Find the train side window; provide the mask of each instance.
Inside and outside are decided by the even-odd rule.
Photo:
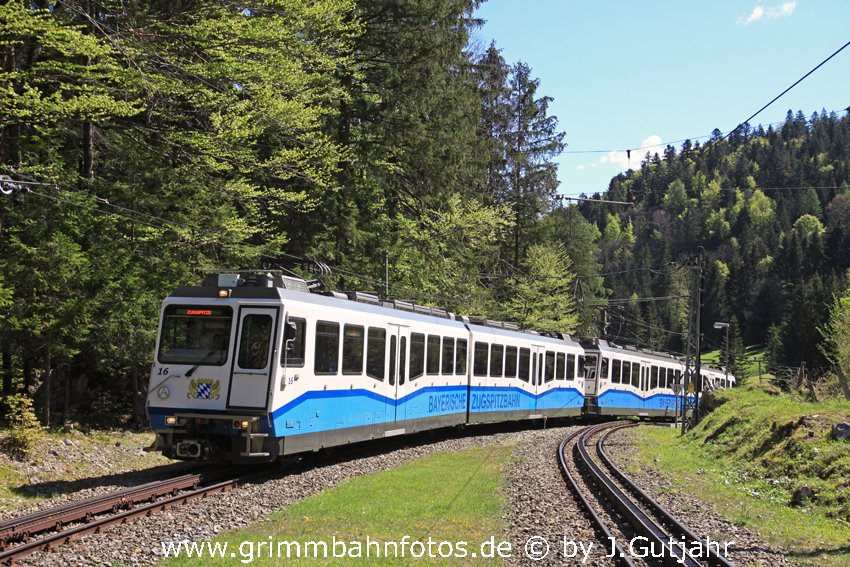
[[[455,370],[457,375],[466,375],[467,371],[467,339],[458,339],[457,341]]]
[[[659,382],[659,387],[662,388],[666,389],[668,384],[669,376],[671,371],[667,368],[662,369],[663,373],[662,377],[664,378],[660,377]]]
[[[363,374],[364,348],[364,341],[365,335],[363,326],[344,325],[343,344],[342,367],[343,374]]]
[[[367,376],[383,382],[385,376],[386,344],[386,330],[369,326],[367,341],[366,370]]]
[[[507,346],[505,350],[505,372],[504,374],[506,378],[516,378],[517,374],[517,347],[513,346]]]
[[[632,363],[628,361],[622,361],[622,370],[620,383],[628,384],[630,380],[631,371]]]
[[[427,342],[427,349],[426,372],[430,375],[435,375],[439,374],[440,358],[440,336],[432,335],[428,335]]]
[[[675,370],[674,373],[674,384],[677,383],[681,384],[682,382],[682,371],[680,370]]]
[[[474,344],[474,351],[473,372],[475,376],[480,376],[484,377],[487,376],[488,351],[489,347],[488,343],[476,341]]]
[[[631,381],[631,386],[635,388],[640,388],[640,382],[642,371],[641,365],[638,363],[634,363],[632,366]]]
[[[490,351],[490,377],[502,377],[503,373],[504,345],[492,344]]]
[[[612,362],[611,383],[621,383],[622,362],[618,359],[614,359]]]
[[[609,379],[609,358],[603,356],[601,363],[601,370],[599,378],[601,380],[605,380]]]
[[[655,365],[651,365],[651,370],[650,389],[654,389],[658,387],[659,381],[659,367]]]
[[[552,351],[546,351],[545,360],[544,374],[544,378],[545,382],[550,382],[554,380],[555,376],[555,353]]]
[[[442,375],[449,375],[454,374],[455,339],[448,337],[443,337],[442,350]]]
[[[305,319],[289,317],[288,323],[294,324],[296,329],[294,339],[286,342],[281,353],[281,365],[288,367],[304,367],[306,325]]]
[[[403,336],[400,338],[399,361],[399,385],[403,385],[405,382],[407,366],[407,337]]]
[[[415,380],[423,375],[425,362],[425,335],[420,333],[411,333],[410,338],[410,382]]]
[[[339,355],[339,324],[335,323],[319,321],[316,326],[316,333],[314,365],[314,370],[316,374],[334,375],[338,373]]]
[[[396,355],[397,339],[395,335],[392,335],[390,339],[390,352],[389,356],[390,360],[389,369],[390,374],[389,377],[389,385],[395,385],[397,372],[396,365]]]
[[[556,358],[556,380],[564,380],[566,374],[565,353],[557,353]]]
[[[576,368],[576,356],[573,354],[568,354],[567,359],[566,380],[570,381],[574,380],[575,376]]]
[[[530,353],[530,349],[526,348],[519,348],[519,379],[525,382],[529,382]]]

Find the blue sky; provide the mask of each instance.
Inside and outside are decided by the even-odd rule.
[[[568,146],[559,160],[560,193],[567,195],[605,191],[611,178],[627,167],[625,152],[613,151],[661,143],[650,151],[663,152],[663,145],[687,138],[695,140],[718,128],[725,134],[850,40],[850,0],[711,0],[697,1],[488,0],[475,14],[487,22],[474,36],[472,45],[483,51],[493,39],[509,64],[524,60],[542,83],[538,92],[555,98],[549,113],[557,116]],[[802,110],[807,117],[824,109],[842,114],[850,104],[850,46],[751,121],[754,125],[782,122],[788,109]],[[631,164],[636,170],[646,150],[631,152]],[[583,151],[605,151],[601,153],[569,153]]]

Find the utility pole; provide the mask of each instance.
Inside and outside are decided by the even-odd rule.
[[[691,283],[691,293],[688,323],[688,334],[686,342],[686,355],[684,372],[683,376],[681,414],[682,418],[681,433],[685,434],[687,427],[687,412],[691,409],[694,422],[699,419],[699,395],[702,387],[701,370],[701,326],[702,296],[704,288],[704,271],[705,263],[703,247],[699,247],[698,257],[689,259],[688,265],[695,273]],[[694,397],[692,402],[689,396],[689,392],[692,388]]]
[[[722,322],[714,322],[714,329],[725,329],[725,364],[724,362],[726,387],[728,387],[729,367],[730,362],[729,341],[729,333],[730,323]]]
[[[388,251],[384,251],[383,255],[384,265],[384,300],[389,300],[389,268]]]
[[[699,247],[698,267],[699,275],[698,279],[697,302],[695,337],[696,339],[695,390],[694,413],[695,417],[694,422],[697,423],[700,419],[701,415],[700,406],[700,396],[703,385],[701,373],[701,319],[703,307],[703,296],[705,281],[705,251],[703,246]]]

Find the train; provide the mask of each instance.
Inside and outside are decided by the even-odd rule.
[[[384,301],[372,293],[316,291],[303,279],[272,269],[207,274],[200,286],[179,286],[163,303],[145,410],[157,439],[151,449],[173,459],[230,461],[236,463],[262,462],[357,442],[470,424],[600,415],[672,420],[684,395],[674,393],[684,370],[681,360],[669,355],[620,346],[601,340],[577,340],[563,333],[522,330],[517,324],[460,316],[447,311],[400,300]],[[736,379],[721,370],[702,367],[705,387],[732,387]]]

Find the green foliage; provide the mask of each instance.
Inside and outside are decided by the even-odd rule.
[[[688,205],[688,199],[684,182],[680,178],[670,183],[668,190],[664,197],[663,202],[664,209],[668,211],[671,215],[678,216],[684,212]]]
[[[39,414],[50,420],[56,401],[69,397],[71,420],[99,399],[110,415],[127,414],[152,354],[160,301],[179,284],[194,283],[207,268],[277,266],[289,255],[315,258],[336,269],[326,280],[332,288],[380,291],[384,251],[390,255],[390,295],[470,313],[499,314],[510,293],[504,277],[524,264],[529,246],[545,241],[557,184],[555,158],[564,138],[528,65],[506,63],[493,45],[485,55],[470,49],[477,0],[411,1],[322,0],[311,2],[260,0],[248,6],[225,3],[69,1],[49,5],[14,0],[0,7],[0,115],[0,173],[41,184],[5,199],[0,212],[0,348],[12,367],[7,384],[22,383],[37,396]],[[567,236],[557,229],[569,256],[584,273],[582,294],[591,298],[605,295],[594,245],[600,234],[576,212]],[[625,223],[626,243],[635,241],[631,223]],[[588,329],[594,325],[591,313],[581,314]]]
[[[825,229],[822,223],[816,216],[809,214],[804,214],[796,220],[793,226],[793,230],[800,234],[804,239],[820,238],[824,235]]]
[[[12,290],[7,288],[3,286],[3,278],[0,274],[0,309],[7,307],[12,304],[12,299],[13,297]]]
[[[850,376],[850,272],[848,272],[846,280],[847,286],[841,293],[835,295],[829,311],[828,319],[818,330],[824,340],[818,347],[826,358],[833,364],[840,366],[846,376]]]
[[[817,112],[810,120],[793,114],[780,129],[744,128],[725,138],[719,133],[705,147],[686,141],[678,151],[671,147],[661,156],[648,156],[639,169],[612,179],[607,198],[633,200],[634,206],[627,209],[610,204],[582,203],[581,210],[601,231],[600,248],[603,273],[611,274],[604,281],[612,297],[672,297],[668,300],[644,302],[628,307],[631,323],[609,328],[614,340],[682,351],[683,307],[677,297],[690,292],[675,268],[694,258],[701,246],[706,252],[707,262],[702,333],[711,335],[710,323],[738,318],[741,340],[746,344],[766,344],[770,338],[774,364],[797,366],[804,360],[812,368],[825,362],[816,345],[819,338],[815,330],[827,320],[825,305],[836,290],[838,277],[850,267],[850,259],[844,251],[850,246],[850,203],[845,194],[850,162],[845,151],[850,134],[850,117]],[[632,227],[634,238],[625,237],[627,225]]]
[[[562,245],[538,244],[529,247],[524,266],[524,275],[513,279],[509,284],[511,298],[506,306],[507,318],[518,322],[525,328],[560,331],[566,333],[574,333],[578,324],[575,299],[573,294],[574,276],[570,259]]]
[[[394,297],[418,299],[424,303],[433,303],[465,313],[489,313],[493,308],[490,295],[478,277],[479,267],[488,258],[496,254],[502,235],[512,227],[509,205],[487,206],[463,200],[455,194],[449,198],[443,211],[429,211],[417,221],[401,217],[397,219],[397,243],[390,249],[391,293]]]
[[[27,457],[44,435],[44,431],[35,413],[31,398],[23,393],[19,393],[5,397],[3,401],[6,409],[6,418],[9,424],[9,435],[2,448],[13,457]]]
[[[604,285],[604,279],[600,274],[602,266],[599,259],[601,252],[599,245],[601,234],[596,225],[587,221],[575,205],[564,208],[557,208],[542,220],[540,234],[543,241],[561,243],[570,259],[571,267],[576,277],[575,288],[575,297],[578,304],[579,325],[577,331],[580,336],[596,336],[599,310],[591,305],[597,303],[609,294]]]

